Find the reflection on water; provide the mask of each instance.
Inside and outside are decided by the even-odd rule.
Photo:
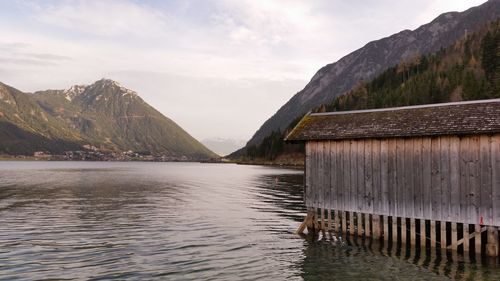
[[[500,280],[500,274],[496,261],[474,263],[469,260],[449,261],[457,256],[421,255],[396,249],[392,250],[372,242],[360,240],[338,240],[328,234],[304,239],[294,234],[305,213],[302,198],[302,171],[266,167],[214,164],[178,163],[25,162],[0,162],[0,280],[57,278],[78,279],[255,280],[444,280],[451,279],[474,280]]]
[[[483,257],[483,259],[460,255],[455,252],[432,249],[423,250],[409,246],[401,248],[391,244],[385,245],[383,241],[379,242],[354,236],[348,236],[346,240],[328,232],[313,236],[305,236],[309,243],[306,252],[304,262],[304,280],[331,280],[331,276],[340,276],[338,280],[393,280],[396,276],[398,280],[499,280],[500,272],[498,265],[498,260]]]

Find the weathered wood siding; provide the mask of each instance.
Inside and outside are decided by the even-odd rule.
[[[391,216],[479,224],[482,216],[484,225],[500,226],[500,133],[494,135],[452,136],[406,138],[370,139],[327,141],[307,141],[306,146],[306,185],[305,202],[308,207],[314,207]]]

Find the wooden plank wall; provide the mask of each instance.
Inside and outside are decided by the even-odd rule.
[[[309,141],[306,145],[306,183],[305,202],[307,206],[335,210],[378,215],[464,223],[485,225],[500,226],[500,134],[493,135],[424,137],[416,138],[365,139],[355,140],[325,141]]]

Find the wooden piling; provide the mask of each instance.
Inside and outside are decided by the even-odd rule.
[[[364,214],[365,220],[365,237],[370,237],[371,234],[370,229],[370,215],[367,213]]]
[[[447,245],[446,236],[446,223],[445,221],[441,221],[440,224],[440,246],[441,250],[442,250],[446,249]]]
[[[347,233],[347,228],[346,213],[347,212],[343,211],[341,212],[342,218],[342,233],[345,234]]]
[[[493,257],[497,257],[499,253],[499,247],[498,242],[499,244],[498,232],[498,228],[493,226],[488,226],[487,233],[487,239],[486,252],[488,256]]]
[[[426,230],[425,221],[424,219],[420,219],[420,247],[423,249],[427,248],[426,247]]]
[[[406,218],[402,217],[401,220],[401,238],[402,244],[406,244],[407,242],[407,231]]]
[[[387,242],[389,238],[389,227],[388,216],[384,216],[382,217],[383,221],[383,238],[385,242]]]
[[[372,215],[372,227],[373,235],[372,235],[374,240],[380,240],[381,235],[380,222],[380,216],[378,215]]]
[[[349,233],[350,235],[354,235],[355,231],[354,222],[354,212],[349,212]]]
[[[327,215],[328,219],[328,231],[331,232],[332,230],[332,215],[331,217],[332,211],[329,209],[327,210],[328,214],[327,212],[328,216]]]
[[[469,244],[469,224],[465,224],[464,222],[463,227],[463,249],[464,253],[468,253],[470,251]]]
[[[475,225],[474,226],[474,237],[475,251],[476,255],[481,255],[481,225],[477,224]]]
[[[436,222],[434,221],[430,221],[430,244],[431,248],[433,248],[437,247],[436,234]]]
[[[477,224],[475,226],[474,241],[475,239],[475,254],[477,255],[481,255],[482,250],[481,247],[481,226]]]
[[[457,242],[458,238],[457,227],[457,223],[453,222],[451,224],[451,248],[455,253],[457,250],[458,245]]]
[[[339,210],[335,212],[334,221],[335,219],[335,231],[337,235],[338,236],[341,230],[340,223],[340,221],[341,211]]]
[[[414,218],[410,218],[410,243],[413,249],[416,244],[416,227],[415,220]]]
[[[308,208],[308,212],[304,220],[299,227],[295,233],[302,234],[307,227],[308,232],[314,232],[318,230],[319,226],[317,222],[316,212],[316,208]]]
[[[398,230],[398,226],[397,217],[393,216],[392,219],[392,240],[394,244],[397,244],[399,239]]]
[[[360,237],[362,237],[363,233],[363,224],[362,215],[359,211],[357,214],[357,235]]]
[[[320,210],[321,214],[321,230],[324,231],[325,231],[326,227],[325,226],[325,218],[324,213],[325,215],[325,211],[322,207]]]

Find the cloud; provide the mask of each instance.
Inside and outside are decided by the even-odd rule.
[[[2,43],[0,41],[0,49],[2,52],[0,55],[0,61],[2,64],[17,65],[45,66],[53,65],[57,65],[62,61],[70,60],[70,58],[66,56],[49,53],[45,53],[29,52],[31,45],[27,43],[18,42]]]
[[[111,0],[53,1],[0,1],[0,59],[2,79],[8,79],[7,83],[26,91],[32,91],[50,88],[66,88],[74,84],[88,84],[102,77],[112,78],[133,89],[163,113],[172,118],[194,135],[200,138],[219,136],[235,138],[247,138],[284,103],[303,87],[319,68],[335,61],[371,41],[408,28],[413,29],[446,11],[464,9],[484,1],[475,0],[465,1],[448,0],[396,1],[389,0],[369,1],[362,0],[340,1],[321,0],[313,1],[285,0],[281,1],[259,0],[217,0],[153,1]]]
[[[43,66],[55,65],[55,63],[50,61],[38,60],[39,59],[22,58],[2,57],[0,55],[0,63],[5,64],[24,65]]]
[[[147,6],[125,1],[99,1],[92,0],[88,1],[68,1],[49,4],[45,5],[41,4],[37,5],[38,12],[36,16],[41,22],[69,30],[78,30],[85,33],[101,36],[118,36],[132,34],[135,36],[141,36],[154,34],[159,35],[165,30],[165,23],[167,19],[165,15]]]

